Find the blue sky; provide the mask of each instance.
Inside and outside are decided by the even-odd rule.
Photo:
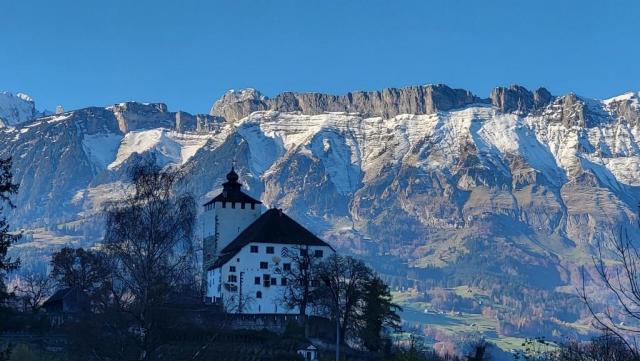
[[[52,109],[59,103],[67,109],[132,100],[166,102],[171,110],[206,112],[213,101],[229,88],[254,87],[270,96],[286,90],[343,93],[352,90],[369,90],[439,82],[470,90],[486,97],[494,86],[516,83],[532,88],[545,85],[554,95],[572,91],[585,96],[604,98],[640,88],[640,1],[504,0],[377,1],[369,0],[313,1],[243,0],[216,1],[174,0],[75,0],[0,0],[0,90],[23,91],[31,95],[40,108]]]

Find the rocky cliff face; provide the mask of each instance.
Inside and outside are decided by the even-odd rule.
[[[285,112],[298,112],[302,114],[313,115],[328,112],[338,112],[357,113],[365,117],[373,117],[378,116],[386,118],[393,117],[400,114],[430,114],[468,106],[472,104],[487,103],[489,100],[478,98],[468,91],[460,89],[452,89],[445,85],[426,85],[399,89],[391,88],[373,92],[355,92],[339,96],[316,93],[298,93],[288,92],[282,93],[271,99],[266,97],[253,89],[243,90],[239,92],[233,91],[228,92],[212,106],[210,114],[216,116],[220,116],[232,122],[239,120],[256,111],[265,110],[271,110]]]
[[[553,100],[553,96],[544,88],[540,88],[532,92],[525,88],[517,85],[513,85],[508,88],[502,87],[495,88],[490,95],[491,103],[503,112],[515,112],[525,114],[535,110],[541,109],[548,105]]]
[[[42,114],[36,110],[34,100],[24,93],[18,93],[15,95],[6,91],[2,91],[0,94],[0,125],[7,125],[16,124],[34,119]]]

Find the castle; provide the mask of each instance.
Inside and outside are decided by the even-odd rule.
[[[283,302],[284,289],[288,284],[287,274],[291,274],[291,267],[296,267],[295,255],[302,253],[320,260],[335,252],[333,248],[281,211],[274,208],[263,211],[264,207],[261,202],[244,193],[237,172],[232,168],[226,177],[222,192],[204,205],[203,224],[204,233],[203,248],[203,264],[206,286],[206,301],[220,305],[229,313],[266,314],[294,314],[300,312],[295,308],[286,307]]]

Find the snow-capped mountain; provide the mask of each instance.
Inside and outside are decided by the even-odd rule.
[[[34,119],[43,114],[36,110],[34,100],[26,94],[22,93],[13,94],[3,90],[0,94],[0,126],[17,124]]]
[[[99,232],[89,232],[102,202],[120,194],[129,165],[151,158],[163,165],[180,167],[187,171],[183,186],[202,202],[217,191],[233,159],[248,192],[268,205],[281,208],[342,249],[361,254],[397,284],[410,286],[412,282],[520,287],[508,294],[527,294],[528,299],[544,299],[544,305],[566,301],[562,290],[578,281],[580,265],[590,265],[594,247],[618,237],[622,228],[638,236],[636,208],[640,201],[640,94],[630,93],[602,101],[571,95],[553,96],[544,88],[533,91],[517,86],[495,89],[488,99],[440,84],[372,92],[355,92],[340,96],[312,93],[285,93],[269,98],[252,89],[229,92],[213,104],[209,116],[168,111],[163,104],[122,103],[106,108],[92,107],[41,118],[0,129],[0,156],[13,156],[16,178],[21,185],[11,223],[35,234],[16,248],[24,255],[54,242],[37,235],[45,229],[50,240],[58,242],[91,242],[99,238]],[[545,315],[556,320],[577,317],[566,313]],[[69,239],[61,229],[74,231]]]

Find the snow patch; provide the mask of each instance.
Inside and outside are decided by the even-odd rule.
[[[36,118],[39,114],[36,109],[32,98],[22,92],[15,95],[6,91],[2,91],[0,94],[0,119],[3,119],[5,123],[13,125],[28,121]]]
[[[621,95],[609,98],[602,101],[605,105],[610,105],[611,103],[620,102],[631,100],[632,100],[637,103],[640,96],[640,92],[628,92]]]
[[[120,144],[123,138],[123,136],[119,134],[95,134],[93,135],[85,135],[82,141],[83,148],[94,165],[100,170],[106,169],[108,165],[114,161]]]
[[[109,164],[107,168],[112,169],[120,165],[135,153],[142,154],[146,152],[154,152],[159,165],[164,166],[170,164],[182,165],[192,157],[198,150],[204,146],[211,135],[207,135],[188,133],[180,133],[162,128],[156,129],[130,132],[125,135],[118,150],[114,161]]]

